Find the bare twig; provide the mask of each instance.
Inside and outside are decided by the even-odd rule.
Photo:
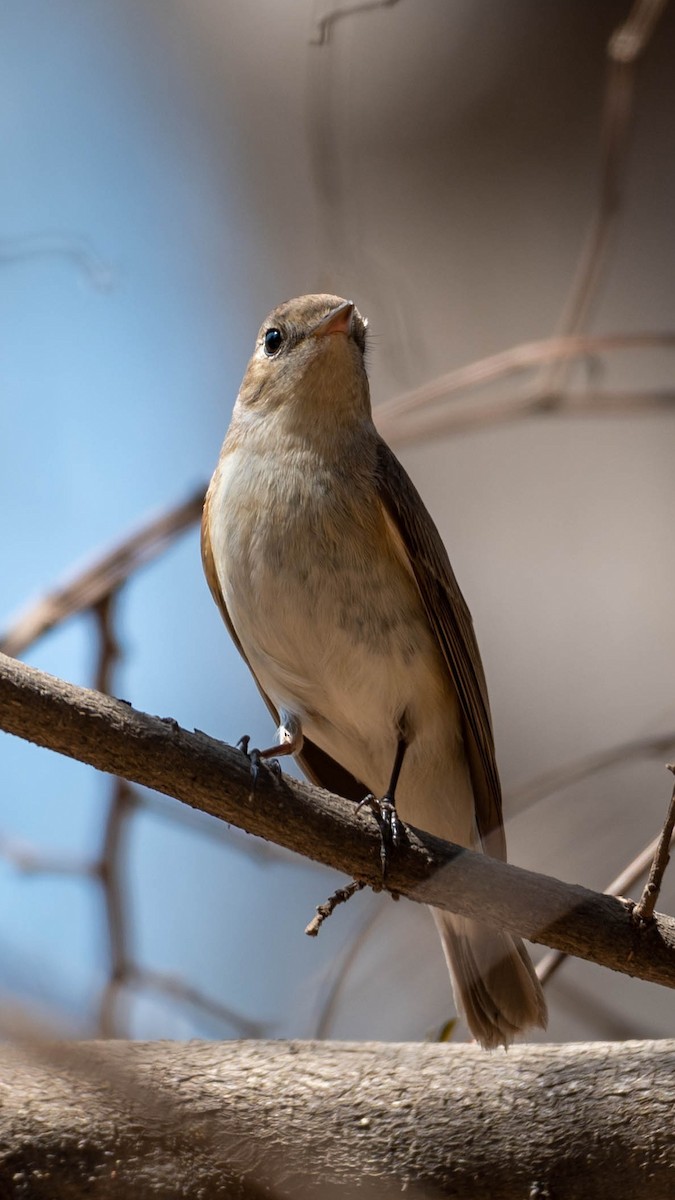
[[[0,856],[17,870],[27,874],[42,874],[88,876],[95,876],[97,872],[97,864],[79,858],[48,852],[21,840],[0,834]]]
[[[579,332],[587,320],[593,303],[596,298],[620,211],[627,158],[628,140],[633,112],[633,99],[637,60],[644,51],[660,16],[666,7],[667,0],[634,0],[628,18],[613,33],[608,43],[607,54],[609,61],[602,111],[600,184],[597,206],[578,262],[574,279],[557,330],[560,335],[569,335]],[[544,394],[559,393],[564,389],[567,376],[566,364],[559,362],[544,374],[539,388]]]
[[[92,614],[95,620],[98,645],[97,661],[94,678],[94,687],[100,691],[111,695],[113,688],[112,684],[115,668],[121,657],[121,649],[114,629],[116,590],[111,590],[95,602],[91,607]]]
[[[249,762],[241,753],[203,734],[191,734],[176,725],[144,714],[119,701],[57,679],[0,654],[0,728],[134,782],[164,792],[261,837],[267,838],[378,888],[382,886],[379,831],[356,815],[354,804],[287,777],[278,779],[266,772],[259,783],[255,803],[251,803]],[[638,977],[675,987],[675,919],[659,915],[641,932],[632,917],[632,906],[619,900],[499,862],[410,828],[389,869],[387,889],[426,904],[496,925],[527,938]]]
[[[26,609],[0,639],[0,652],[17,656],[44,634],[65,619],[101,603],[135,571],[155,558],[179,535],[199,520],[205,489],[201,488],[186,501],[149,522],[136,533],[125,538],[75,577],[71,582],[53,590]]]
[[[35,259],[60,258],[70,262],[83,274],[91,285],[101,291],[110,289],[115,281],[115,273],[110,264],[104,262],[85,239],[74,234],[64,232],[53,231],[17,237],[0,239],[0,264],[31,261]]]
[[[659,344],[660,335],[643,335],[614,335],[606,339],[582,336],[581,331],[597,293],[621,204],[637,60],[644,51],[668,0],[636,0],[626,21],[613,33],[608,46],[609,65],[603,108],[601,143],[602,161],[598,202],[557,332],[558,336],[539,343],[525,344],[457,370],[377,407],[376,415],[381,432],[400,445],[443,432],[457,432],[545,411],[627,411],[638,406],[646,407],[644,393],[627,396],[583,396],[571,403],[564,393],[570,365],[579,358],[613,349]],[[453,414],[437,414],[429,420],[420,419],[419,410],[466,389],[540,364],[548,364],[532,394],[484,410]],[[649,408],[672,402],[663,395],[650,394]],[[407,425],[399,421],[405,412],[415,414]],[[660,344],[674,344],[670,333]]]
[[[608,56],[612,61],[632,63],[644,52],[658,20],[665,9],[668,0],[635,0],[627,19],[613,34],[608,45]]]
[[[132,965],[126,973],[125,986],[128,987],[157,992],[184,1006],[195,1008],[222,1024],[233,1026],[237,1031],[238,1036],[253,1038],[261,1038],[269,1032],[269,1027],[260,1021],[255,1021],[212,999],[180,978],[167,973]]]
[[[635,918],[645,923],[652,921],[656,904],[660,891],[665,871],[669,861],[669,852],[673,839],[673,835],[675,828],[675,785],[670,800],[668,812],[663,829],[659,838],[649,876],[641,897],[634,911]],[[668,768],[675,775],[675,765],[670,764]]]
[[[305,932],[308,936],[316,937],[323,923],[334,911],[337,906],[348,901],[354,895],[366,885],[363,881],[354,880],[343,887],[338,889],[329,897],[327,901],[317,906],[315,916],[306,927]]]
[[[440,376],[406,393],[377,405],[376,414],[379,423],[409,412],[418,413],[427,407],[465,393],[470,389],[500,380],[547,363],[572,362],[615,351],[651,349],[675,349],[675,331],[654,331],[642,333],[622,333],[598,335],[579,334],[567,336],[558,336],[519,344],[508,349],[480,359]]]
[[[324,16],[316,21],[316,32],[314,37],[310,39],[310,44],[320,46],[328,44],[333,26],[341,19],[380,8],[393,7],[399,0],[360,0],[360,2],[333,9]]]
[[[134,805],[133,790],[124,778],[117,778],[113,781],[108,801],[98,873],[105,909],[105,924],[108,936],[109,974],[99,1005],[99,1030],[103,1037],[117,1036],[123,1032],[117,1021],[117,999],[123,988],[129,969],[130,954],[123,883],[123,862],[126,850],[125,836],[128,816]],[[97,629],[98,652],[95,676],[97,690],[107,694],[112,693],[115,668],[119,661],[121,652],[114,630],[115,602],[116,590],[102,596],[91,606]]]
[[[510,397],[496,403],[463,410],[443,410],[418,416],[412,413],[407,419],[382,422],[375,413],[380,432],[393,445],[401,446],[444,434],[456,434],[490,427],[529,417],[559,415],[582,416],[630,415],[662,412],[675,410],[675,391],[616,392],[596,391],[592,392]]]
[[[108,935],[109,977],[101,998],[99,1010],[99,1022],[100,1032],[103,1037],[119,1036],[121,1032],[116,1019],[116,1000],[124,986],[131,969],[128,927],[123,881],[123,866],[126,850],[127,819],[134,805],[132,790],[126,780],[118,777],[113,782],[104,829],[103,846],[99,868],[99,877],[103,894],[106,927]]]

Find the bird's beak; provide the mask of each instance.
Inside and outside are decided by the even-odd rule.
[[[339,333],[343,333],[349,336],[352,330],[352,321],[354,309],[354,304],[350,301],[345,301],[329,312],[312,330],[312,336],[322,336]]]

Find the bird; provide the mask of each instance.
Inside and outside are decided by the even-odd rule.
[[[278,755],[293,754],[311,781],[344,797],[374,806],[381,825],[384,862],[396,849],[403,822],[460,845],[506,860],[501,794],[486,682],[472,621],[441,538],[417,490],[373,422],[365,360],[367,325],[353,302],[327,293],[287,300],[272,311],[260,328],[204,504],[201,540],[203,566],[209,587],[235,644],[248,665],[278,728],[274,745],[249,753],[255,769]],[[466,917],[432,908],[451,978],[456,1004],[474,1038],[487,1050],[509,1045],[516,1034],[547,1022],[546,1003],[529,955],[518,936]]]

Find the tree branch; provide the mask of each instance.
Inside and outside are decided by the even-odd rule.
[[[448,434],[460,434],[532,417],[570,416],[574,417],[615,416],[658,414],[675,410],[675,390],[656,391],[647,389],[634,392],[615,392],[598,390],[574,393],[537,393],[506,397],[491,404],[481,404],[471,408],[446,408],[419,415],[413,413],[401,419],[380,420],[376,409],[375,416],[378,430],[392,445],[401,446]]]
[[[389,429],[388,421],[417,413],[480,386],[551,363],[574,362],[614,351],[661,348],[675,349],[675,330],[665,330],[640,333],[584,334],[557,336],[517,344],[507,349],[482,358],[434,378],[410,391],[378,404],[375,409],[375,416],[379,427]]]
[[[316,21],[316,27],[314,36],[310,41],[311,45],[323,46],[329,43],[333,26],[341,19],[377,9],[394,6],[399,0],[361,0],[359,2],[339,8],[330,11]]]
[[[649,868],[663,841],[663,831],[659,836],[651,840],[609,884],[604,890],[605,894],[616,896],[624,896],[630,893],[636,882]],[[540,982],[545,985],[566,959],[566,954],[552,949],[538,961],[536,969]],[[671,828],[670,845],[675,838],[675,832]],[[640,919],[639,904],[633,914]]]
[[[189,733],[171,719],[164,720],[136,711],[122,701],[69,684],[0,654],[0,729],[176,798],[246,830],[344,872],[376,888],[381,888],[379,833],[375,823],[356,815],[353,803],[286,777],[278,779],[270,772],[262,772],[255,795],[251,791],[250,763],[241,753],[200,732]],[[675,919],[658,914],[645,930],[632,917],[632,904],[508,865],[409,828],[409,835],[392,860],[386,887],[409,898],[503,927],[520,935],[633,976],[675,987]]]
[[[675,1157],[672,1115],[675,1105],[675,1041],[512,1047],[507,1054],[488,1055],[476,1047],[418,1044],[265,1042],[115,1043],[1,1046],[0,1193],[35,1200],[74,1200],[95,1194],[98,1200],[182,1200],[199,1196],[217,1200],[335,1200],[340,1197],[386,1200],[403,1194],[410,1200],[449,1196],[485,1200],[559,1197],[592,1200],[651,1200],[671,1194]]]

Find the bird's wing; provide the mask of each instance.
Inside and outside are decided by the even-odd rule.
[[[301,753],[296,756],[304,772],[313,783],[345,798],[359,802],[367,795],[368,789],[353,777],[349,772],[309,739],[305,737]],[[210,590],[234,643],[252,674],[261,695],[276,725],[279,723],[279,715],[274,705],[261,686],[250,665],[235,631],[222,594],[216,571],[209,530],[209,498],[207,494],[201,526],[201,551],[204,570]]]
[[[398,554],[415,580],[427,615],[459,697],[463,727],[463,738],[469,764],[475,800],[477,826],[484,848],[494,857],[507,858],[502,817],[501,788],[497,769],[487,687],[470,613],[459,588],[439,533],[409,477],[388,446],[378,438],[376,478],[379,495]]]

